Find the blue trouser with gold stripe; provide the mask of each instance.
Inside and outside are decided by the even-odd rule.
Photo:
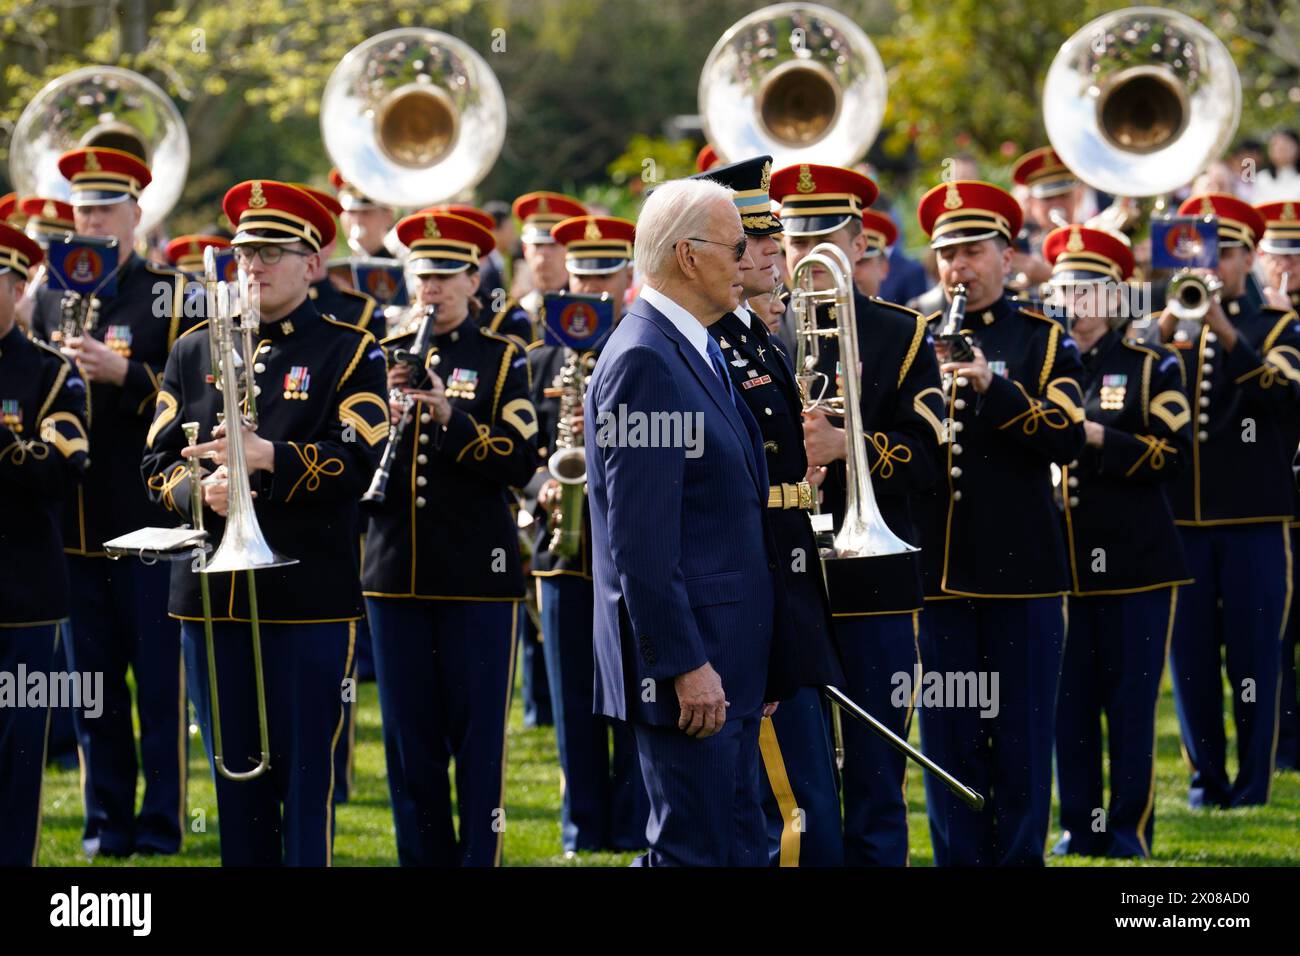
[[[1188,801],[1192,807],[1264,804],[1268,801],[1277,738],[1282,647],[1292,595],[1290,533],[1286,523],[1179,528],[1193,584],[1181,588],[1171,652],[1171,668],[1184,749],[1192,770]],[[1222,684],[1225,664],[1231,691],[1239,760],[1238,778],[1230,783],[1227,776]]]
[[[948,599],[928,602],[920,617],[920,650],[925,676],[917,702],[924,751],[954,776],[986,797],[984,810],[974,812],[928,773],[924,779],[936,866],[1042,865],[1050,817],[1052,756],[1056,699],[1065,634],[1064,598],[1058,597],[1035,598]],[[966,699],[964,707],[949,699],[936,708],[926,695],[930,674],[956,685],[961,678],[984,679],[989,690],[997,683],[989,708]]]
[[[837,866],[843,864],[843,846],[840,830],[840,808],[828,730],[820,694],[816,688],[802,688],[794,697],[781,702],[774,716],[760,721],[759,745],[764,771],[761,775],[769,864],[775,866]]]
[[[1133,594],[1071,597],[1069,607],[1069,635],[1065,648],[1056,717],[1057,770],[1061,825],[1065,833],[1056,851],[1093,856],[1150,857],[1154,826],[1156,712],[1160,681],[1171,635],[1178,587],[1167,587]],[[1107,807],[1103,798],[1101,713],[1105,712],[1110,775],[1110,801]]]
[[[1297,690],[1297,672],[1300,667],[1300,662],[1297,658],[1298,640],[1300,633],[1300,613],[1292,613],[1288,615],[1287,638],[1283,645],[1281,680],[1282,689],[1279,722],[1279,736],[1276,765],[1278,769],[1300,770],[1300,701]],[[1300,530],[1293,526],[1291,530],[1292,564],[1292,592],[1294,596],[1297,580],[1300,576],[1300,569],[1294,559],[1294,555],[1300,542]]]
[[[103,673],[103,713],[91,720],[77,710],[73,716],[84,773],[85,838],[107,855],[127,855],[134,851],[178,853],[182,838],[186,780],[187,720],[178,623],[166,616],[171,567],[166,562],[148,566],[138,561],[68,556],[72,602],[67,651],[71,671]],[[140,725],[140,760],[137,764],[131,694],[127,684],[128,666],[135,675],[135,703]],[[144,798],[138,817],[134,808],[138,768],[143,768]]]
[[[388,778],[400,865],[491,866],[500,864],[502,837],[507,823],[504,804],[506,726],[514,660],[518,602],[367,598],[382,719]],[[453,818],[448,766],[454,758],[459,836]]]
[[[270,769],[253,780],[231,781],[215,772],[207,655],[202,622],[185,621],[182,626],[188,684],[215,781],[222,861],[225,866],[272,865],[325,866],[331,863],[333,832],[333,755],[343,732],[342,683],[352,664],[355,636],[352,622],[260,624],[270,748]],[[260,754],[251,633],[246,623],[218,622],[213,624],[224,763],[233,773],[251,770]]]
[[[32,866],[36,863],[41,811],[41,786],[50,709],[48,696],[44,707],[27,706],[27,684],[17,685],[19,666],[28,673],[49,676],[53,663],[57,625],[0,627],[0,672],[15,682],[15,691],[24,698],[0,709],[0,867]]]
[[[545,660],[563,781],[561,809],[561,839],[565,851],[630,850],[644,848],[648,805],[632,732],[628,725],[594,713],[593,594],[592,582],[570,574],[537,578]],[[613,735],[612,762],[610,741]]]
[[[862,866],[906,866],[908,861],[907,807],[904,792],[907,758],[869,728],[847,714],[841,717],[844,763],[841,774],[844,803],[844,864]],[[915,681],[919,668],[917,613],[910,613],[835,618],[834,624],[840,649],[848,696],[904,739],[913,710],[910,697],[897,707],[898,674],[906,675],[909,688]]]
[[[541,634],[526,610],[524,603],[520,602],[518,611],[519,657],[518,665],[521,673],[521,690],[523,713],[523,726],[528,727],[543,727],[553,725],[552,701]]]

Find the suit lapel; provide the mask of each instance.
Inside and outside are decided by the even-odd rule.
[[[716,405],[745,448],[752,449],[753,442],[736,406],[726,389],[726,384],[722,382],[709,363],[675,326],[671,321],[648,303],[638,297],[629,311],[629,315],[636,315],[652,323],[675,344],[684,362]],[[758,477],[752,451],[746,456],[754,481],[758,484]]]

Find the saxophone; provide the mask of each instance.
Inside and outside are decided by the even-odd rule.
[[[548,547],[553,554],[565,558],[573,558],[579,553],[582,533],[582,509],[587,470],[584,447],[584,430],[575,430],[575,423],[581,419],[587,386],[596,358],[591,353],[581,354],[576,349],[568,349],[565,361],[547,392],[560,397],[556,450],[547,461],[550,475],[562,485],[560,503],[552,510],[551,521],[554,529]]]

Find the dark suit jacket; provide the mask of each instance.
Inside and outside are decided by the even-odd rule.
[[[778,619],[777,555],[765,519],[768,480],[758,428],[742,402],[738,407],[708,362],[665,316],[639,298],[612,334],[591,377],[586,406],[589,496],[593,535],[595,710],[612,717],[671,727],[680,714],[672,679],[709,662],[719,674],[729,702],[728,721],[754,715],[764,702],[770,646]],[[636,436],[637,421],[683,423],[691,421],[697,445],[685,447],[681,439],[663,448],[661,427]]]

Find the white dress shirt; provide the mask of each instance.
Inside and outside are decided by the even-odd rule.
[[[643,285],[640,291],[640,296],[672,322],[698,352],[708,365],[713,368],[707,349],[708,335],[706,328],[690,313],[667,296],[647,285]]]

